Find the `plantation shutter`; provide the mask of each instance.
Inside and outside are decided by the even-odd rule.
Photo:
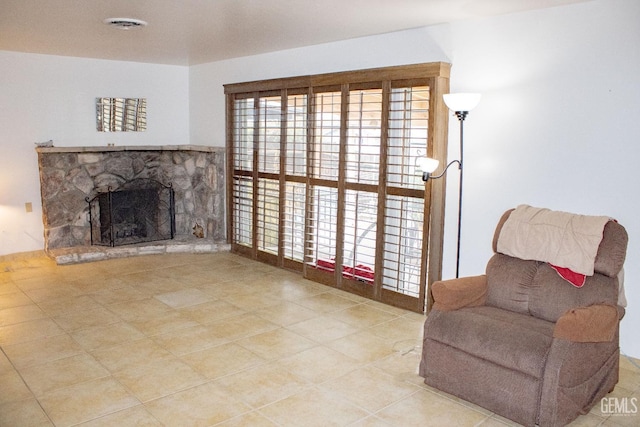
[[[444,183],[423,182],[415,167],[417,158],[427,156],[445,161],[447,111],[441,99],[448,86],[448,65],[437,63],[402,67],[226,85],[229,181],[229,235],[232,251],[279,266],[300,271],[304,277],[376,300],[420,312],[427,308],[428,284],[440,277],[442,246]]]

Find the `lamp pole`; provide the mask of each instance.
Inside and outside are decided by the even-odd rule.
[[[456,94],[445,94],[443,97],[445,103],[450,110],[454,112],[460,123],[460,134],[459,173],[459,186],[457,230],[456,277],[459,278],[460,270],[461,238],[462,207],[463,191],[463,160],[464,152],[463,148],[464,140],[464,122],[469,112],[477,106],[482,95],[475,93],[458,93]]]
[[[416,162],[417,166],[421,168],[423,173],[422,178],[425,182],[431,179],[437,179],[443,177],[446,173],[450,166],[457,162],[460,174],[459,179],[459,187],[458,208],[457,231],[456,276],[459,279],[461,237],[462,202],[463,192],[463,159],[464,121],[469,111],[476,107],[480,100],[481,94],[463,93],[459,94],[446,94],[443,96],[445,103],[450,110],[454,112],[460,123],[460,158],[449,163],[439,175],[432,175],[439,163],[438,160],[429,158],[421,158]]]
[[[461,229],[462,207],[463,185],[463,159],[464,121],[469,111],[457,111],[455,112],[460,124],[460,159],[458,167],[459,169],[459,189],[458,208],[457,231],[457,241],[456,264],[456,270],[455,277],[459,278],[460,255],[461,241]]]

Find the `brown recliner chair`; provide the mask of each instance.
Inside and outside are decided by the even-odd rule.
[[[581,288],[576,287],[561,277],[548,263],[516,258],[497,252],[497,243],[502,228],[513,209],[503,215],[495,232],[493,244],[494,254],[488,263],[485,275],[435,282],[432,287],[434,305],[425,322],[422,356],[419,372],[428,385],[461,398],[524,425],[555,426],[564,425],[588,411],[613,389],[618,380],[619,360],[618,323],[624,314],[624,308],[618,305],[619,284],[618,277],[624,262],[628,238],[624,227],[613,221],[606,222],[595,260],[593,276],[589,276]]]

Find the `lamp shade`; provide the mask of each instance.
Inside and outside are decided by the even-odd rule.
[[[457,93],[455,94],[444,94],[443,97],[445,103],[449,109],[455,112],[462,111],[468,112],[475,108],[478,104],[481,98],[481,94],[475,93]]]
[[[435,171],[439,164],[439,161],[435,159],[426,157],[421,157],[416,160],[416,164],[417,168],[424,172],[431,174]]]

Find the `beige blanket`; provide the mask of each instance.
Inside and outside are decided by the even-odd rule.
[[[594,263],[598,248],[602,238],[604,226],[610,219],[609,217],[580,215],[533,207],[526,205],[520,205],[511,214],[505,223],[498,239],[497,248],[498,252],[522,259],[543,261],[558,266],[570,269],[575,272],[589,276],[594,275]]]

